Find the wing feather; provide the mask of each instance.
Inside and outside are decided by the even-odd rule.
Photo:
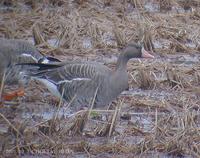
[[[42,71],[39,71],[34,74],[35,77],[45,78],[57,83],[63,80],[73,80],[77,78],[87,78],[91,79],[100,78],[106,75],[109,75],[111,71],[110,69],[105,66],[98,63],[86,63],[82,62],[78,63],[77,62],[75,63],[66,63],[66,64],[61,66],[61,67],[51,69],[47,69]]]

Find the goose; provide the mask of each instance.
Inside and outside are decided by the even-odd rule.
[[[24,62],[37,63],[37,62],[42,63],[48,63],[50,60],[58,62],[60,61],[52,57],[46,57],[39,52],[34,46],[27,41],[23,40],[15,39],[7,39],[1,38],[0,41],[0,79],[1,85],[6,84],[10,85],[19,84],[19,89],[10,93],[4,94],[2,95],[4,100],[11,100],[18,95],[23,95],[24,93],[23,85],[28,81],[27,79],[23,78],[22,71],[25,67],[26,66],[15,66],[15,64],[24,63]]]
[[[65,101],[70,102],[72,109],[76,111],[80,109],[84,106],[88,107],[93,100],[93,108],[100,108],[104,107],[113,101],[122,92],[128,88],[128,81],[127,62],[132,58],[154,58],[154,56],[150,54],[141,46],[137,44],[133,43],[127,45],[120,54],[118,58],[115,70],[112,70],[106,66],[102,64],[96,62],[84,61],[64,61],[59,63],[47,64],[43,63],[39,64],[31,63],[28,65],[37,66],[38,68],[35,73],[28,74],[30,75],[44,84],[49,90],[53,94],[58,97],[62,97]]]

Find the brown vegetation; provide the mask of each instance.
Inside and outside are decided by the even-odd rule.
[[[130,75],[129,80],[130,91],[120,96],[114,110],[91,110],[84,114],[80,112],[75,116],[67,117],[61,111],[68,112],[68,105],[64,103],[55,106],[55,98],[39,83],[33,82],[26,89],[27,94],[24,98],[11,102],[0,108],[0,153],[4,156],[14,156],[18,154],[49,155],[60,156],[64,155],[69,157],[81,155],[88,157],[94,156],[99,157],[152,157],[165,155],[200,157],[200,116],[199,112],[200,98],[200,69],[199,65],[200,37],[200,5],[198,0],[166,0],[127,0],[122,3],[118,0],[77,0],[71,1],[61,0],[57,1],[51,0],[37,1],[27,0],[11,1],[0,1],[0,37],[26,39],[35,43],[37,48],[44,54],[56,56],[62,60],[67,59],[81,59],[98,61],[107,64],[112,68],[115,61],[118,50],[131,41],[144,43],[145,48],[154,52],[156,60],[133,60],[129,62],[128,69]]]

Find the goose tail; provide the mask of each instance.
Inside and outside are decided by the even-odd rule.
[[[58,64],[62,63],[59,59],[52,57],[50,57],[46,56],[48,57],[44,57],[40,58],[37,62],[25,62],[17,63],[16,66],[22,66],[24,70],[31,70],[32,67],[35,70],[42,71],[40,70],[44,70],[56,68],[61,66]]]
[[[62,63],[59,59],[52,57],[44,57],[40,59],[39,59],[37,63],[28,62],[18,63],[13,66],[20,70],[20,76],[23,78],[44,78],[44,74],[52,69],[53,69],[57,68],[61,66],[60,64]]]
[[[60,66],[57,62],[55,63],[24,63],[16,64],[16,66],[25,66],[26,68],[24,69],[29,70],[30,69],[31,71],[31,69],[39,71],[44,71],[45,70],[52,69],[60,67]]]

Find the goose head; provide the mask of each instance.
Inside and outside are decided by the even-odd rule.
[[[142,46],[138,44],[133,43],[129,44],[125,47],[122,55],[129,60],[129,59],[134,58],[154,58],[154,56],[149,53],[147,53],[149,52],[145,50],[143,46]]]
[[[126,68],[127,63],[129,59],[134,58],[154,58],[154,56],[149,53],[149,52],[144,49],[144,47],[138,44],[135,43],[131,43],[129,44],[123,49],[121,54],[120,55],[117,62],[117,69]]]

